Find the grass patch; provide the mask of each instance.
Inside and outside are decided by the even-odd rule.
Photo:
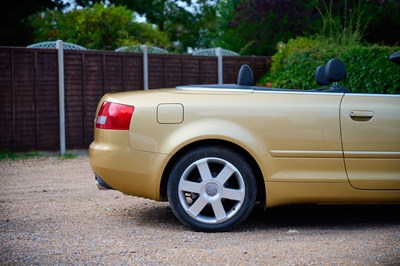
[[[78,157],[78,155],[71,153],[66,153],[62,155],[55,153],[42,152],[38,151],[26,152],[17,152],[19,153],[9,151],[7,150],[0,150],[0,160],[11,159],[11,160],[26,159],[37,158],[46,157],[50,157],[54,156],[60,159],[74,159]]]
[[[59,158],[64,159],[74,159],[78,157],[78,155],[71,153],[66,153],[63,155],[59,155]]]
[[[19,159],[25,159],[42,157],[45,155],[41,152],[36,151],[30,152],[23,152],[19,153],[11,152],[6,150],[2,150],[1,152],[0,150],[0,160],[6,159],[10,159],[14,160]]]

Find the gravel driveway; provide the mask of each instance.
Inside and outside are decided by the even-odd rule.
[[[62,159],[51,157],[20,160],[0,160],[0,191],[1,265],[105,264],[110,265],[176,265],[180,264],[201,265],[400,265],[400,206],[392,205],[354,206],[329,206],[309,205],[275,207],[264,213],[256,209],[247,221],[237,230],[224,233],[204,233],[192,231],[180,224],[166,204],[124,195],[115,191],[97,191],[87,157],[83,156],[74,159]]]

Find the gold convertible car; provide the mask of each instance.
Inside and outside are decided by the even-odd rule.
[[[176,88],[107,94],[100,101],[96,112],[94,140],[89,149],[90,162],[99,189],[114,189],[126,194],[162,201],[168,201],[174,214],[185,225],[200,231],[225,231],[244,222],[256,204],[266,208],[283,204],[308,203],[400,203],[400,95],[354,94],[337,83],[346,76],[345,64],[338,59],[333,59],[316,69],[315,76],[318,83],[326,88],[306,91],[268,88],[253,86],[253,75],[249,66],[243,65],[239,71],[237,84],[181,86]],[[391,59],[399,64],[399,53]]]

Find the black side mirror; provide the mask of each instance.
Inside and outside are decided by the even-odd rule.
[[[396,52],[392,54],[389,56],[389,60],[399,65],[400,65],[400,51]]]

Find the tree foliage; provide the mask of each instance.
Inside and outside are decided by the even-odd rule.
[[[217,7],[219,0],[182,0],[178,1],[174,0],[149,0],[145,1],[139,0],[109,0],[113,3],[126,6],[141,15],[145,16],[148,22],[156,25],[159,30],[165,32],[174,45],[173,49],[177,52],[185,53],[187,48],[206,47],[211,44],[211,40],[207,39],[207,31],[214,26],[213,23],[216,17],[217,11]]]
[[[213,42],[208,37],[207,33],[209,29],[213,27],[217,12],[217,5],[220,0],[145,0],[109,0],[110,3],[119,6],[124,6],[140,15],[145,17],[148,23],[154,24],[160,31],[165,33],[173,45],[169,49],[175,52],[186,53],[188,48],[208,47]],[[103,0],[77,0],[76,3],[81,6],[90,6],[95,3],[99,3]]]
[[[322,32],[327,23],[336,27],[336,33],[340,33],[343,25],[358,27],[359,31],[352,37],[365,42],[392,45],[399,44],[400,28],[400,0],[222,0],[107,0],[106,9],[103,0],[76,0],[71,2],[72,10],[61,12],[66,4],[61,0],[39,0],[35,1],[15,0],[5,0],[0,19],[2,26],[0,33],[0,45],[27,45],[35,42],[58,38],[98,49],[112,49],[118,44],[141,43],[146,42],[160,45],[172,52],[186,53],[189,48],[198,49],[218,46],[244,54],[271,55],[276,52],[276,44],[300,36],[312,36]],[[134,22],[134,15],[126,13],[138,14],[145,17],[148,24]],[[35,17],[28,22],[28,16],[36,13]],[[126,20],[129,15],[131,20]]]
[[[235,1],[224,1],[221,5],[221,15],[218,27],[218,38],[216,38],[216,45],[239,52],[241,54],[253,54],[270,55],[274,53],[277,42],[282,41],[286,41],[290,38],[307,33],[308,27],[316,15],[312,16],[316,0],[300,0],[296,1],[290,0],[239,0]]]
[[[167,47],[170,43],[165,34],[159,31],[147,23],[140,23],[134,22],[133,12],[125,7],[119,6],[105,6],[101,3],[97,3],[90,7],[83,9],[75,9],[69,12],[63,13],[59,11],[50,11],[38,13],[30,19],[31,24],[35,26],[34,35],[37,42],[41,41],[61,39],[68,42],[75,43],[90,49],[99,49],[112,50],[124,45],[141,44],[146,43],[163,47]]]
[[[343,33],[342,28],[351,29],[355,40],[393,45],[399,42],[400,30],[400,1],[396,0],[343,0],[339,1],[327,0],[236,0],[232,1],[224,0],[220,6],[220,15],[215,33],[215,44],[219,46],[245,54],[271,55],[276,52],[276,44],[280,42],[286,42],[291,38],[299,36],[311,36],[323,32],[327,23],[331,26],[328,30],[333,30],[337,33]],[[329,32],[324,32],[325,36],[329,36]],[[336,37],[342,38],[337,34]]]

